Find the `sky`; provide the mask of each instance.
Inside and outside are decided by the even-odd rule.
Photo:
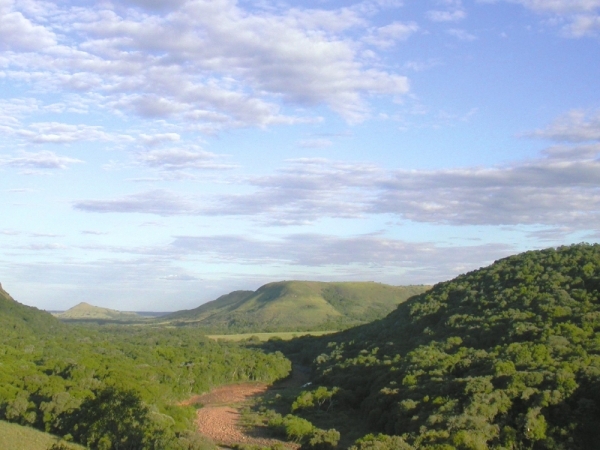
[[[271,0],[168,0],[72,1],[0,0],[0,283],[16,300],[43,310],[65,310],[80,302],[126,311],[171,311],[193,308],[226,293],[282,280],[373,281],[397,285],[438,283],[519,252],[600,239],[600,0]]]

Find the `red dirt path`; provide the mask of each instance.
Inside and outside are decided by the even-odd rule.
[[[196,425],[199,432],[217,443],[224,445],[241,444],[239,443],[268,446],[278,443],[288,446],[292,445],[275,439],[252,436],[248,436],[239,425],[240,414],[238,408],[251,397],[265,393],[268,385],[257,383],[247,383],[220,387],[206,394],[193,397],[184,403],[188,405],[200,404],[205,406],[197,410]]]

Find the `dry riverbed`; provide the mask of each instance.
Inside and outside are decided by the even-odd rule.
[[[254,434],[250,435],[240,426],[240,408],[253,397],[264,394],[269,386],[259,383],[246,383],[219,387],[208,393],[190,399],[185,403],[203,405],[197,412],[196,422],[197,430],[217,443],[222,445],[229,446],[237,444],[247,444],[269,446],[279,443],[289,448],[298,448],[292,444],[275,439],[259,436]]]

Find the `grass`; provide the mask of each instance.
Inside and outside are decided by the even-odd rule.
[[[32,428],[6,422],[0,420],[0,447],[4,450],[46,450],[54,444],[58,442],[62,443],[68,448],[74,450],[84,449],[84,447],[64,441],[57,437],[37,430]]]
[[[267,341],[272,338],[276,338],[284,340],[290,340],[297,337],[309,335],[314,336],[320,336],[337,332],[334,329],[329,331],[315,331],[293,332],[282,332],[260,333],[233,334],[213,335],[207,335],[207,337],[215,340],[240,341],[251,339],[256,340],[257,337],[262,342]]]

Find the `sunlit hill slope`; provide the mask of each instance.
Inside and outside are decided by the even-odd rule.
[[[383,317],[408,298],[426,291],[429,286],[393,286],[371,282],[340,282],[334,283],[303,281],[284,281],[266,284],[256,291],[236,291],[218,298],[195,309],[177,312],[159,319],[162,322],[169,322],[176,325],[192,325],[223,332],[282,331],[341,329],[365,323]]]

